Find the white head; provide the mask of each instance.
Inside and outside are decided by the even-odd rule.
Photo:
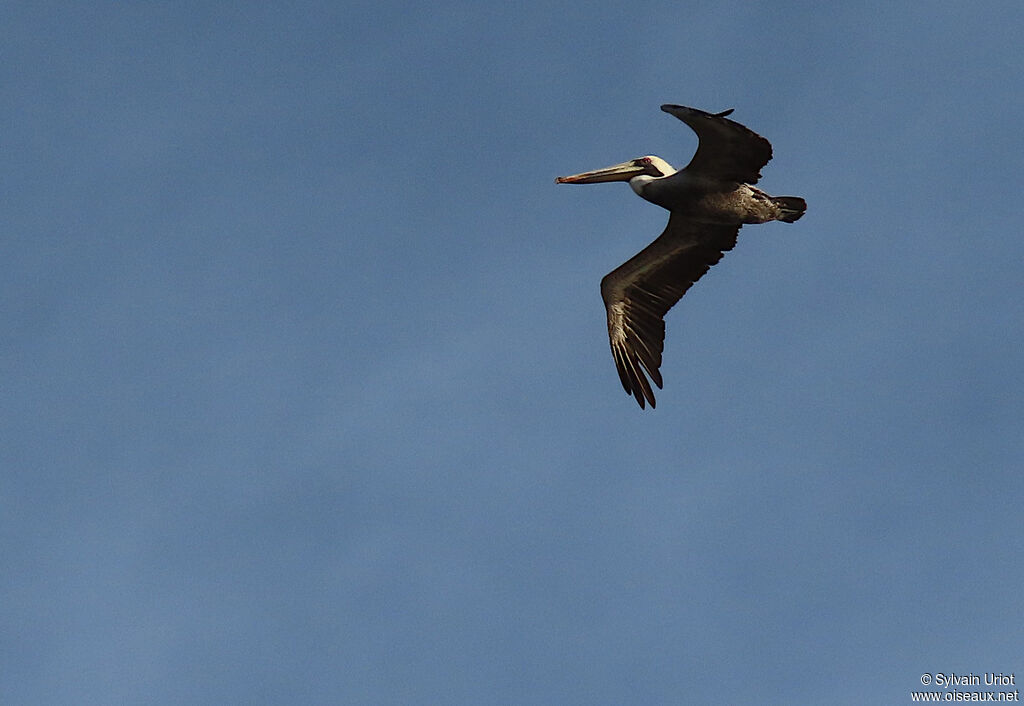
[[[555,183],[569,183],[584,184],[617,181],[628,181],[631,187],[638,195],[642,195],[641,191],[649,182],[669,176],[677,171],[669,163],[657,156],[649,155],[601,169],[565,177],[558,177]]]

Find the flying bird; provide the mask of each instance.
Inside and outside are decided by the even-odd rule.
[[[650,381],[662,388],[661,365],[665,331],[664,316],[693,284],[734,247],[741,225],[777,221],[791,223],[799,219],[807,208],[804,199],[790,196],[774,197],[753,186],[760,178],[760,170],[773,157],[770,142],[742,125],[727,118],[734,110],[713,113],[668,103],[660,108],[687,124],[699,137],[698,149],[685,169],[677,170],[658,156],[649,155],[603,169],[557,178],[556,183],[585,184],[626,180],[637,195],[670,211],[667,227],[656,240],[601,280],[601,291],[606,309],[611,350],[623,388],[644,408],[647,402],[654,408],[656,404]]]

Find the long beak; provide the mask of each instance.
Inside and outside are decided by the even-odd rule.
[[[618,181],[627,181],[645,171],[644,167],[635,165],[633,160],[601,169],[569,176],[556,178],[556,183],[568,183],[583,184]]]

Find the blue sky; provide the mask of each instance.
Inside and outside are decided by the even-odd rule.
[[[1015,3],[682,3],[406,4],[302,2],[262,6],[213,3],[7,3],[0,12],[3,168],[0,394],[0,703],[188,703],[735,703],[908,703],[922,673],[1024,673],[1022,293],[1021,7]],[[667,215],[621,185],[555,186],[553,178],[651,153],[684,167],[697,143],[690,130],[657,108],[664,102],[724,110],[774,143],[761,186],[809,201],[801,222],[744,228],[734,250],[670,313],[658,410],[642,411],[622,392],[608,348],[599,279],[659,234]]]

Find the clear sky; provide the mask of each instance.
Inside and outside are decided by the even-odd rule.
[[[1024,344],[1022,4],[714,2],[610,3],[5,3],[0,11],[2,190],[0,229],[0,704],[680,704],[903,704],[926,673],[1024,673]],[[665,102],[724,111],[774,144],[761,187],[809,201],[802,221],[743,228],[738,245],[670,313],[658,409],[642,411],[621,389],[609,350],[598,281],[660,233],[667,215],[620,184],[556,186],[553,178],[653,153],[682,168],[697,144],[690,129],[658,108]]]

